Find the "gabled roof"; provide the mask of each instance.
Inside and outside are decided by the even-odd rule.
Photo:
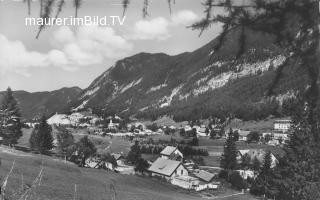
[[[178,154],[171,154],[169,157],[169,159],[173,160],[177,160],[182,157]]]
[[[167,176],[171,176],[174,172],[181,164],[179,161],[170,160],[161,158],[159,158],[149,167],[149,171],[163,175]]]
[[[245,137],[249,135],[251,131],[239,130],[238,129],[239,136]]]
[[[210,182],[214,177],[216,175],[209,172],[203,170],[199,170],[199,171],[194,172],[194,175],[198,178],[203,180],[207,182]]]
[[[160,154],[170,156],[177,148],[178,147],[168,146],[166,148],[162,150]]]
[[[121,159],[122,158],[124,157],[122,155],[118,153],[115,153],[111,155],[117,160]]]

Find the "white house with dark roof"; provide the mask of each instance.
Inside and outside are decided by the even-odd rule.
[[[180,161],[172,160],[159,157],[156,161],[152,163],[148,170],[150,171],[152,176],[158,176],[164,178],[168,179],[166,180],[170,180],[173,178],[177,176],[188,176],[188,172],[186,168],[184,167]]]
[[[163,149],[160,153],[160,157],[164,159],[168,159],[172,160],[181,161],[183,160],[183,154],[179,151],[177,147],[169,146],[167,146],[167,147]]]

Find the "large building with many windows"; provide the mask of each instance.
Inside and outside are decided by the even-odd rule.
[[[274,123],[274,130],[277,131],[285,132],[289,131],[290,127],[291,129],[292,124],[292,120],[288,119],[284,120],[276,120]]]

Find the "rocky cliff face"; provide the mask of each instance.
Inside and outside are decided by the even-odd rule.
[[[237,29],[229,33],[228,38],[219,51],[213,53],[212,48],[218,40],[214,40],[193,52],[184,53],[174,56],[163,54],[157,54],[141,53],[118,61],[104,73],[92,82],[90,86],[82,92],[74,106],[75,109],[92,108],[97,108],[122,114],[146,116],[169,115],[177,115],[181,117],[193,114],[198,117],[203,116],[203,111],[212,112],[216,109],[230,107],[228,112],[236,108],[235,104],[244,105],[261,102],[265,94],[275,77],[275,71],[287,58],[281,54],[281,49],[274,45],[274,37],[257,32],[247,31],[247,40],[244,53],[240,58],[236,59],[239,45],[237,37],[238,33]],[[299,78],[294,78],[298,69],[288,67],[286,74],[276,90],[276,95],[284,95],[290,91],[295,91]]]

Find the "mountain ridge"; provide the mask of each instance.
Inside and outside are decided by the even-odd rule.
[[[35,92],[30,92],[22,90],[13,91],[13,96],[17,99],[23,119],[28,121],[33,120],[39,119],[43,115],[49,116],[56,112],[64,112],[69,104],[77,99],[82,90],[81,88],[75,86],[73,87],[64,87],[60,89],[51,91]],[[3,90],[0,94],[0,104],[5,92]]]
[[[84,89],[74,106],[75,111],[88,108],[97,108],[97,110],[105,110],[108,114],[115,113],[126,115],[133,115],[150,118],[154,118],[164,115],[173,115],[175,118],[177,113],[184,109],[192,110],[193,108],[200,107],[195,102],[207,104],[209,110],[215,111],[212,107],[229,107],[234,105],[227,105],[223,101],[230,101],[235,105],[234,96],[231,92],[238,93],[233,89],[238,87],[241,92],[246,87],[250,87],[254,94],[246,92],[246,96],[242,99],[238,102],[244,107],[243,100],[244,99],[251,103],[255,104],[265,98],[263,94],[274,78],[277,67],[281,65],[287,58],[283,56],[281,48],[277,46],[273,36],[250,30],[246,30],[247,40],[243,55],[237,60],[239,45],[238,36],[240,31],[235,29],[228,33],[226,40],[217,52],[212,51],[213,47],[217,44],[218,40],[217,38],[200,48],[192,52],[187,52],[172,56],[162,53],[139,53],[116,62],[113,66],[109,68],[93,81],[88,88]],[[294,83],[283,88],[278,87],[278,95],[285,94],[291,89],[296,90],[296,84]],[[194,116],[199,118],[204,117],[201,110]],[[218,104],[211,105],[209,101],[216,101],[222,101]],[[258,93],[256,86],[262,87]],[[242,88],[235,85],[242,83]],[[260,83],[255,85],[254,81]],[[226,112],[231,112],[231,108]],[[192,111],[186,115],[191,115]],[[183,109],[181,105],[185,105]],[[284,73],[290,73],[290,71]]]

